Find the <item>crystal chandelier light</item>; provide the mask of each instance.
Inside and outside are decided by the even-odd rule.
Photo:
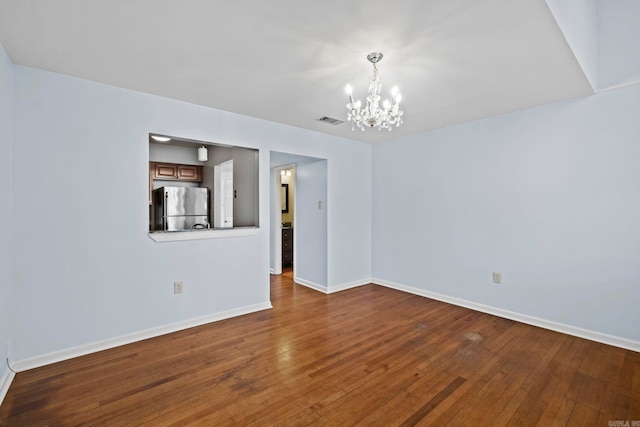
[[[403,123],[402,117],[404,112],[398,108],[401,100],[401,95],[398,91],[398,87],[393,87],[391,102],[385,99],[382,109],[379,104],[380,98],[381,84],[376,64],[383,58],[382,53],[374,52],[368,55],[367,58],[373,65],[374,72],[372,77],[370,78],[366,105],[363,109],[360,100],[354,102],[352,94],[352,89],[350,85],[346,85],[346,91],[349,96],[349,102],[346,107],[348,111],[348,120],[352,122],[353,131],[357,125],[363,132],[365,127],[391,130],[394,125],[397,127]]]

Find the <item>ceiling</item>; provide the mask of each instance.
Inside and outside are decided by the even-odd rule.
[[[369,142],[389,140],[435,128],[594,93],[544,0],[370,0],[366,2],[335,0],[304,2],[297,0],[135,0],[0,0],[0,40],[13,63],[38,68],[334,135]],[[378,66],[385,96],[397,84],[403,94],[404,125],[391,131],[352,131],[350,122],[334,126],[317,120],[324,116],[346,120],[346,83],[353,85],[355,98],[364,100],[372,67],[365,57],[374,50],[385,54]]]

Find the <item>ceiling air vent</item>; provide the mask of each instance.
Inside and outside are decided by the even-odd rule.
[[[326,123],[333,125],[338,125],[344,123],[344,121],[326,116],[322,117],[323,118],[318,119],[318,121]]]

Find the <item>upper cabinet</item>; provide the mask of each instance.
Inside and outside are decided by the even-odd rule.
[[[203,168],[202,166],[167,163],[150,162],[150,171],[152,171],[153,179],[168,180],[177,180],[197,182],[202,182]]]
[[[177,165],[177,175],[178,179],[194,181],[198,182],[202,182],[203,170],[203,166],[183,165]]]
[[[152,171],[154,179],[177,179],[177,164],[166,164],[150,162],[150,170]]]

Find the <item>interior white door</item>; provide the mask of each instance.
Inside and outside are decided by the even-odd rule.
[[[214,210],[214,228],[233,228],[233,202],[234,198],[233,189],[233,160],[214,165]]]
[[[230,228],[233,227],[233,176],[229,177],[224,177],[224,187],[223,208],[222,206],[223,215],[224,227]]]

